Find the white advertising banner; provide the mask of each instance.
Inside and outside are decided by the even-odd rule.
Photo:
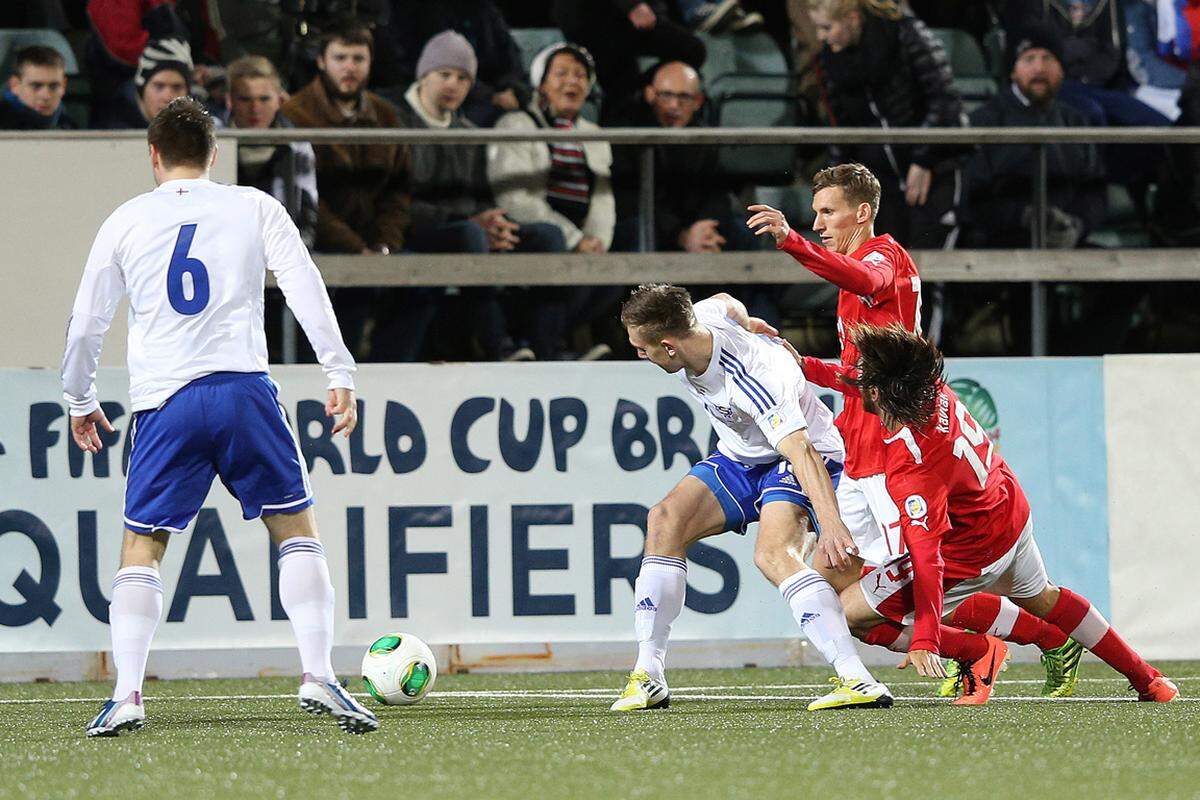
[[[364,366],[357,375],[362,419],[351,440],[330,439],[322,375],[316,366],[281,367],[272,372],[310,468],[319,525],[337,594],[337,644],[362,644],[388,629],[406,629],[435,644],[632,640],[633,593],[647,512],[709,448],[710,427],[674,379],[643,363]],[[107,600],[120,549],[129,408],[124,370],[103,369],[97,381],[109,417],[118,430],[95,457],[72,446],[57,373],[38,370],[0,370],[0,652],[107,650]],[[277,598],[273,553],[261,521],[243,521],[239,505],[217,481],[193,527],[172,539],[164,564],[164,619],[156,635],[155,648],[180,649],[290,646],[292,635]],[[753,538],[724,533],[691,550],[686,609],[672,633],[678,639],[767,638],[795,635],[794,623],[777,592],[752,566]]]

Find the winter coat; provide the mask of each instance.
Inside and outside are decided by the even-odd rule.
[[[9,89],[5,89],[0,100],[0,130],[72,130],[78,127],[75,123],[65,112],[61,103],[53,115],[48,117],[40,114],[22,103],[18,97]]]
[[[1036,144],[993,144],[981,146],[967,166],[969,194],[968,208],[976,230],[987,237],[981,244],[1002,247],[1026,247],[1030,239],[1027,211],[1032,205],[1038,162]],[[1087,232],[1103,221],[1106,203],[1106,189],[1103,165],[1096,145],[1081,143],[1046,144],[1048,176],[1048,204],[1080,218]],[[969,118],[974,127],[1087,127],[1088,121],[1082,113],[1055,100],[1043,108],[1026,104],[1011,85],[973,112]]]
[[[1125,66],[1124,20],[1116,0],[1009,0],[1002,10],[1001,22],[1009,37],[1019,36],[1022,28],[1031,20],[1043,19],[1060,34],[1063,46],[1062,65],[1066,78],[1097,87],[1121,89],[1129,87],[1129,80]],[[1071,6],[1080,2],[1085,6],[1081,20],[1078,25],[1072,20]]]
[[[282,204],[297,227],[306,246],[312,250],[315,244],[319,205],[315,153],[309,142],[293,142],[285,145],[241,145],[238,149],[239,154],[237,181],[238,185],[255,187],[272,196]],[[274,148],[270,158],[264,162],[255,164],[242,157],[246,149],[257,147]],[[277,114],[270,128],[288,129],[296,127],[281,114]],[[226,125],[231,124],[226,116]]]
[[[923,22],[906,13],[894,20],[864,11],[861,41],[836,53],[824,46],[819,61],[823,105],[832,125],[842,127],[959,127],[966,124],[961,99],[952,85],[953,78],[944,48]],[[937,164],[962,152],[961,148],[920,145],[833,145],[834,161],[859,160],[876,169],[885,164],[902,179],[913,162],[930,170]]]
[[[611,183],[612,154],[609,143],[601,141],[582,142],[587,167],[592,176],[590,201],[586,218],[582,229],[551,207],[546,196],[551,163],[549,145],[544,142],[507,142],[487,145],[488,176],[498,207],[503,208],[512,220],[519,223],[549,222],[563,231],[567,247],[572,250],[584,236],[596,236],[607,249],[611,246],[615,221],[615,206]],[[532,130],[549,127],[541,111],[534,103],[526,109],[505,114],[497,123],[496,130]],[[596,130],[598,126],[580,117],[575,124],[580,130]]]
[[[411,148],[411,223],[414,228],[466,219],[495,206],[488,181],[485,146],[479,145],[414,144]],[[405,97],[397,104],[399,123],[402,127],[428,129],[429,125],[413,107],[409,98]],[[449,129],[467,129],[477,127],[458,112],[451,117]]]
[[[409,220],[409,194],[410,154],[408,146],[393,144],[337,144],[315,146],[319,205],[315,246],[319,251],[356,253],[383,245],[396,252],[403,247]],[[394,128],[400,124],[395,108],[375,94],[364,90],[354,116],[346,117],[327,95],[319,75],[306,87],[292,96],[280,111],[298,127],[359,129]]]
[[[685,147],[660,145],[654,148],[654,213],[657,248],[661,250],[677,250],[679,233],[701,219],[714,218],[719,220],[729,216],[732,208],[730,193],[731,181],[723,178],[720,171],[717,145],[689,145]],[[638,216],[641,146],[618,146],[614,148],[613,181],[620,219]],[[659,128],[659,124],[650,107],[642,101],[626,107],[614,116],[614,126]],[[688,128],[706,127],[704,120],[704,107],[696,112]]]

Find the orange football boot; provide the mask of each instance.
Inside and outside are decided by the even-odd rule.
[[[1180,695],[1177,686],[1167,677],[1160,675],[1153,679],[1145,691],[1139,692],[1137,700],[1145,702],[1169,702],[1178,699]]]
[[[984,656],[970,664],[964,664],[960,666],[962,677],[962,695],[952,702],[956,705],[982,705],[987,703],[990,697],[999,673],[1005,669],[1010,658],[1008,646],[997,637],[986,635],[988,648]]]

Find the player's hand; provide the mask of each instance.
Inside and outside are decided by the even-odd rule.
[[[357,405],[354,391],[346,388],[329,389],[326,407],[326,415],[338,417],[332,430],[333,436],[343,431],[347,439],[357,426]]]
[[[746,325],[744,326],[746,330],[754,334],[760,334],[772,337],[779,337],[779,330],[761,318],[755,317],[748,317]]]
[[[646,3],[642,2],[632,8],[628,13],[628,17],[633,26],[639,30],[649,30],[656,26],[657,16],[650,6]]]
[[[903,670],[910,665],[915,667],[919,675],[932,678],[947,678],[940,656],[927,650],[912,650],[907,653],[903,662],[896,667]]]
[[[70,416],[70,425],[73,439],[79,448],[85,452],[96,453],[102,449],[103,445],[97,430],[97,424],[109,433],[115,431],[102,409],[98,408],[85,416]]]
[[[826,566],[833,569],[842,569],[852,564],[852,558],[858,556],[858,551],[848,530],[839,520],[836,524],[822,527],[816,550],[816,557]]]
[[[927,199],[931,185],[932,171],[913,163],[907,172],[905,197],[906,203],[910,206],[923,206]]]
[[[749,206],[747,210],[753,213],[746,223],[756,236],[760,236],[764,234],[769,234],[773,236],[777,246],[782,245],[790,233],[791,229],[783,213],[775,208],[765,205],[758,204]]]

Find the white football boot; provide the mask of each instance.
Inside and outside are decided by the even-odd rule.
[[[377,717],[349,694],[337,680],[326,681],[304,672],[298,694],[298,702],[301,709],[310,714],[332,716],[340,727],[348,733],[361,734],[377,730],[378,725]]]
[[[610,707],[610,711],[626,711],[645,710],[668,707],[670,699],[669,692],[665,682],[651,678],[645,670],[637,670],[629,674],[625,689],[617,700]]]
[[[119,701],[109,700],[105,702],[99,713],[86,728],[86,736],[91,737],[103,736],[108,737],[117,736],[123,731],[140,729],[145,723],[145,713],[140,691],[133,691],[124,699]]]

